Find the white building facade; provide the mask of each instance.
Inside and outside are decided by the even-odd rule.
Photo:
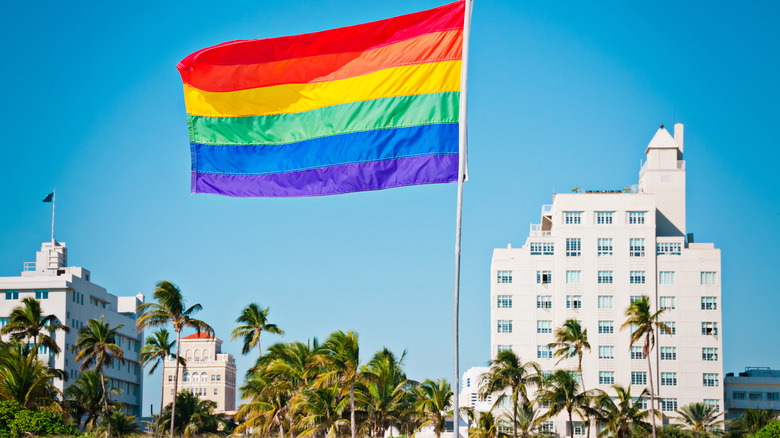
[[[569,319],[577,319],[587,331],[592,350],[584,355],[582,366],[585,386],[615,394],[610,385],[631,386],[634,395],[649,387],[647,360],[642,356],[641,345],[632,347],[629,340],[630,328],[622,329],[625,311],[632,301],[643,295],[649,296],[653,310],[663,308],[662,320],[671,327],[673,334],[658,334],[650,357],[658,408],[667,416],[688,403],[705,401],[723,411],[722,365],[721,264],[720,250],[711,243],[695,243],[686,230],[685,194],[685,163],[683,159],[683,125],[676,124],[674,138],[662,126],[646,148],[647,160],[640,170],[639,183],[632,190],[555,194],[551,205],[542,206],[541,223],[531,225],[529,236],[521,248],[500,248],[494,250],[491,269],[491,354],[493,359],[500,350],[511,349],[524,361],[536,361],[545,372],[559,368],[577,370],[577,359],[561,361],[557,366],[548,344],[554,341],[554,331]],[[566,436],[565,418],[561,415],[556,421],[546,424],[545,428]],[[573,435],[585,434],[584,428],[575,424]]]
[[[105,288],[91,282],[89,270],[79,267],[68,267],[67,262],[67,252],[66,243],[56,241],[44,242],[36,255],[36,262],[27,262],[19,277],[0,277],[0,325],[5,327],[12,309],[21,305],[21,299],[32,297],[40,301],[43,315],[56,315],[60,322],[70,328],[69,334],[58,330],[54,337],[61,351],[58,355],[42,350],[40,355],[49,367],[64,370],[68,377],[68,381],[54,379],[55,386],[62,391],[79,376],[80,363],[75,361],[75,352],[69,351],[78,338],[78,331],[90,319],[98,319],[102,316],[113,327],[122,324],[116,342],[123,349],[125,364],[115,362],[113,366],[103,369],[111,387],[122,389],[122,394],[115,399],[129,405],[128,412],[140,417],[142,397],[142,371],[138,359],[143,340],[143,333],[136,333],[136,307],[144,301],[143,294],[119,297],[107,292]]]
[[[744,372],[739,372],[736,376],[732,373],[728,373],[724,380],[725,406],[725,419],[729,420],[737,418],[743,414],[747,409],[771,409],[774,416],[780,415],[780,370],[776,370],[766,367],[747,367]]]

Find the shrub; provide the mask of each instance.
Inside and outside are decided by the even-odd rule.
[[[80,435],[79,431],[71,425],[67,424],[60,413],[49,411],[34,411],[22,408],[18,403],[11,401],[2,401],[0,404],[0,438],[17,438],[30,435],[39,436],[62,435],[76,436]]]
[[[755,434],[750,438],[780,438],[780,420],[775,420],[777,421],[773,421],[762,428]]]

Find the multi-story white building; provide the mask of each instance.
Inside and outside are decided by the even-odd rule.
[[[236,388],[236,368],[233,355],[221,351],[222,340],[202,332],[186,336],[181,338],[181,354],[186,360],[186,367],[179,366],[178,391],[188,391],[197,395],[202,399],[213,400],[216,404],[215,410],[221,412],[230,412],[235,411]],[[164,362],[163,406],[167,406],[173,399],[176,370],[176,362],[170,358]]]
[[[136,333],[136,307],[144,301],[143,294],[119,297],[109,293],[102,287],[91,282],[89,271],[82,267],[68,267],[66,243],[54,241],[44,243],[36,255],[36,262],[26,262],[20,276],[12,277],[0,277],[0,325],[5,326],[12,309],[21,305],[21,299],[32,297],[40,301],[44,315],[55,315],[61,323],[70,327],[70,333],[57,332],[54,337],[61,351],[57,356],[41,349],[41,357],[50,367],[66,371],[68,381],[55,379],[55,384],[61,391],[80,374],[80,364],[75,361],[75,353],[70,351],[78,337],[78,331],[90,319],[98,319],[102,316],[112,326],[124,325],[118,332],[117,344],[124,350],[125,364],[116,363],[104,371],[111,387],[122,389],[122,394],[115,399],[127,404],[129,413],[140,417],[142,396],[142,372],[138,360],[144,333]]]
[[[653,309],[665,309],[661,319],[672,328],[672,334],[658,334],[656,346],[651,355],[654,385],[661,409],[667,416],[688,403],[705,401],[723,411],[722,365],[721,274],[721,252],[711,243],[694,243],[692,234],[686,234],[686,171],[683,159],[683,125],[676,124],[673,137],[661,126],[646,148],[647,158],[639,173],[639,183],[630,190],[578,192],[553,195],[553,204],[542,206],[541,223],[531,225],[529,236],[521,248],[506,247],[494,250],[491,269],[491,353],[493,357],[503,349],[512,349],[525,361],[536,361],[545,372],[558,368],[577,369],[576,359],[556,363],[548,344],[554,341],[554,331],[568,319],[577,319],[587,331],[592,350],[584,355],[582,367],[585,386],[614,393],[610,385],[632,386],[632,393],[638,394],[649,385],[646,359],[642,357],[641,346],[632,347],[629,341],[630,327],[620,330],[625,320],[624,312],[633,300],[643,295],[649,295]],[[546,427],[566,435],[564,416]],[[574,427],[574,435],[586,433],[582,427]]]
[[[459,395],[459,406],[471,408],[476,412],[488,412],[492,409],[494,401],[492,393],[484,396],[483,397],[481,389],[483,377],[489,370],[489,367],[472,367],[462,374],[462,389]]]

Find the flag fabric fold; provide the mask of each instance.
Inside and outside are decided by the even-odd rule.
[[[46,203],[47,202],[53,202],[54,192],[52,192],[45,197],[42,202]]]
[[[461,66],[465,4],[462,0],[433,9],[369,23],[314,33],[267,39],[234,41],[200,50],[186,57],[178,66],[183,82],[192,160],[192,192],[248,197],[318,196],[423,184],[458,181],[458,131]]]

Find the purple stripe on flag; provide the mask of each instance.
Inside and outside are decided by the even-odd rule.
[[[192,193],[208,193],[239,197],[289,197],[329,195],[362,191],[385,189],[412,185],[453,182],[457,181],[458,165],[458,154],[449,155],[432,155],[400,158],[380,161],[339,165],[301,171],[256,175],[200,173],[192,172]]]

